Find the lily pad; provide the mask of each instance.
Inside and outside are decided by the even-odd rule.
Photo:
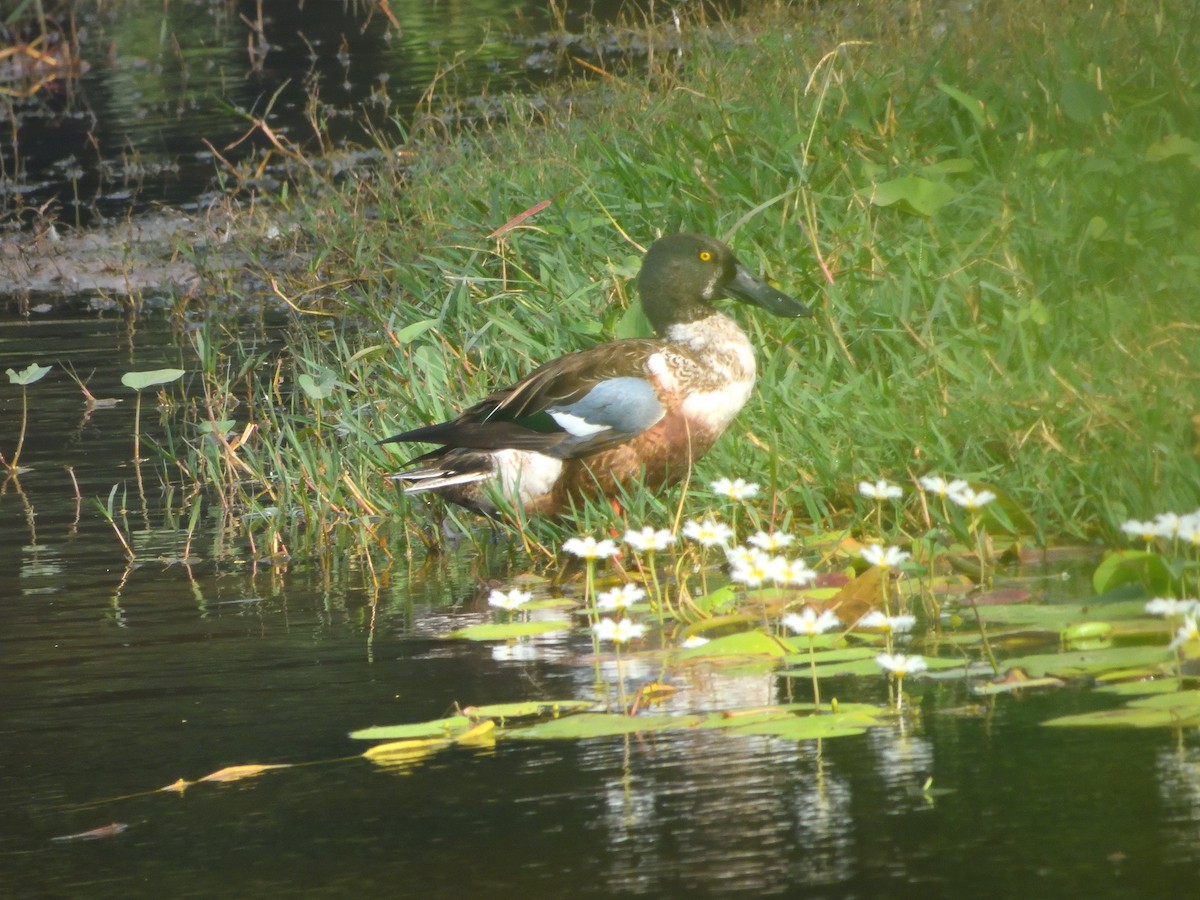
[[[1138,728],[1191,726],[1200,724],[1200,691],[1192,690],[1174,693],[1160,694],[1142,698],[1118,709],[1072,715],[1052,719],[1042,724],[1053,727],[1115,727]]]
[[[450,717],[419,723],[389,726],[375,726],[351,732],[348,737],[357,740],[389,740],[393,741],[424,738],[450,739],[468,731],[474,723],[467,715],[458,715]]]
[[[447,638],[477,641],[501,641],[558,631],[569,630],[572,626],[571,622],[563,620],[500,623],[483,623],[459,629],[443,636]]]
[[[506,703],[467,707],[462,710],[463,714],[474,720],[481,719],[509,719],[547,716],[592,709],[596,704],[589,701],[575,700],[557,700],[553,701],[534,701]]]
[[[618,736],[629,734],[692,728],[702,721],[703,717],[698,715],[673,716],[669,715],[639,716],[629,716],[612,713],[582,713],[540,723],[528,727],[515,729],[508,732],[508,737],[527,740],[579,739]]]
[[[788,650],[784,643],[760,630],[752,630],[715,638],[700,646],[681,650],[673,656],[676,661],[702,659],[711,659],[721,657],[745,657],[750,656],[778,658],[787,654]]]
[[[1074,651],[1052,654],[1038,654],[1005,660],[1005,667],[1020,668],[1032,677],[1052,675],[1062,678],[1076,678],[1098,674],[1115,669],[1149,666],[1166,662],[1171,656],[1164,646],[1133,646],[1084,651]]]

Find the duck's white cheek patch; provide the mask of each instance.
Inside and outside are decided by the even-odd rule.
[[[590,422],[583,418],[564,411],[552,411],[548,414],[563,429],[573,436],[578,437],[584,437],[593,435],[603,431],[611,430],[609,425]]]

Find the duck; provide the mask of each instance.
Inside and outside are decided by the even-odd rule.
[[[391,476],[410,495],[429,493],[488,517],[519,508],[528,517],[568,518],[586,499],[607,498],[619,510],[619,498],[636,489],[657,492],[682,480],[720,437],[749,399],[757,376],[753,344],[737,323],[712,304],[722,298],[752,304],[780,318],[811,317],[811,309],[747,269],[724,242],[702,234],[682,232],[660,237],[646,250],[636,282],[640,305],[656,337],[615,340],[573,352],[541,365],[515,384],[494,391],[449,420],[391,435],[379,443],[430,443],[438,446],[409,460],[406,469]]]

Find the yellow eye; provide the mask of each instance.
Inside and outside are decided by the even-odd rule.
[[[708,262],[712,260],[713,256],[711,252],[707,250],[701,250],[698,255],[700,260],[704,262]]]

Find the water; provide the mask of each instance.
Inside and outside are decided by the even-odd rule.
[[[278,569],[216,556],[213,532],[205,529],[194,551],[208,559],[190,569],[152,558],[177,554],[179,533],[168,524],[157,479],[147,471],[144,509],[130,467],[131,402],[84,417],[78,390],[59,368],[30,390],[32,433],[22,461],[34,469],[0,493],[0,878],[11,897],[233,897],[456,896],[483,889],[493,896],[1192,897],[1200,874],[1200,741],[1196,732],[1044,729],[1039,722],[1105,702],[1082,689],[999,699],[975,714],[961,714],[969,699],[958,682],[916,682],[921,718],[911,726],[816,743],[695,731],[576,742],[501,742],[489,749],[447,748],[404,770],[381,769],[357,757],[365,746],[346,737],[355,728],[437,719],[459,704],[592,696],[590,646],[576,635],[515,656],[503,648],[437,640],[434,635],[482,617],[477,578],[497,574],[467,555],[395,572],[378,595],[355,565],[298,560]],[[119,371],[179,363],[178,335],[165,317],[78,316],[0,322],[2,359],[71,362],[99,397],[124,397]],[[783,688],[771,673],[733,674],[696,669],[669,675],[680,690],[668,712],[777,701]],[[128,572],[117,540],[91,501],[119,483],[130,487],[130,529],[141,533],[148,561]],[[239,783],[194,785],[181,794],[154,790],[235,764],[294,764]],[[845,700],[887,701],[883,680],[849,678],[822,689]],[[3,450],[10,453],[20,394],[7,384],[0,393]],[[128,829],[106,839],[55,841],[113,823]],[[656,667],[630,660],[634,682],[655,676]],[[65,465],[73,466],[84,500],[78,507]]]
[[[280,141],[315,158],[326,151],[354,166],[353,151],[402,142],[400,123],[412,124],[415,111],[454,123],[456,99],[532,90],[573,68],[575,76],[587,73],[564,55],[539,47],[539,34],[579,30],[617,17],[621,0],[563,3],[560,19],[544,4],[507,0],[475,0],[469,3],[392,1],[393,26],[374,0],[264,3],[261,36],[257,3],[174,0],[160,3],[75,4],[75,27],[85,68],[80,78],[56,80],[27,99],[0,97],[0,119],[13,115],[20,128],[0,143],[0,208],[28,226],[48,215],[67,225],[89,225],[164,203],[189,210],[219,195],[222,181],[237,182],[226,167],[250,158],[260,160],[267,176],[262,186],[281,174],[282,157],[267,135],[253,127],[252,118],[264,119]],[[0,66],[0,86],[20,91],[23,81],[7,82]],[[575,56],[588,56],[587,50],[574,46]]]

